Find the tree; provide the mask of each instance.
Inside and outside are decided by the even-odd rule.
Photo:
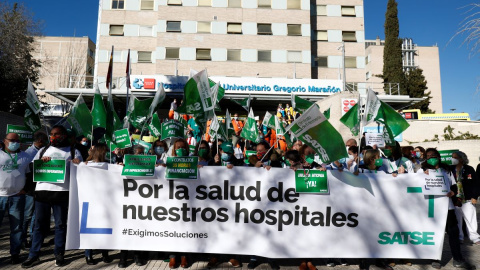
[[[462,22],[459,29],[452,38],[452,39],[459,35],[465,35],[465,37],[462,44],[465,44],[470,47],[472,55],[478,53],[480,50],[480,18],[479,14],[480,4],[471,3],[473,4],[465,6],[469,9],[465,12],[466,16]]]
[[[10,5],[7,1],[0,2],[0,94],[0,98],[1,110],[24,116],[25,102],[28,77],[34,85],[38,80],[38,71],[40,66],[40,62],[34,59],[32,54],[34,51],[34,36],[40,34],[40,25],[32,19],[33,15],[22,5],[16,4]]]
[[[388,0],[387,9],[385,16],[385,22],[384,26],[385,32],[385,42],[383,58],[383,72],[382,77],[385,85],[385,89],[388,89],[387,83],[399,83],[400,94],[406,94],[405,85],[405,76],[403,71],[402,56],[402,41],[399,37],[399,26],[397,4],[396,0]]]
[[[426,97],[426,99],[409,107],[408,109],[420,109],[422,113],[430,113],[432,112],[429,107],[431,96],[430,97],[431,92],[426,92],[427,88],[427,82],[423,74],[423,70],[419,68],[411,69],[406,75],[406,85],[405,87],[409,96],[413,98],[419,98]]]

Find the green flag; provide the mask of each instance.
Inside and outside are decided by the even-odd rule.
[[[138,129],[142,129],[147,120],[148,115],[149,113],[150,107],[154,99],[155,98],[150,98],[143,100],[139,100],[135,97],[132,94],[131,99],[131,105],[129,105],[129,109],[128,120],[131,125]]]
[[[393,138],[401,134],[405,130],[409,127],[408,122],[397,112],[391,107],[387,104],[380,100],[370,88],[367,95],[366,107],[365,110],[365,114],[363,118],[362,124],[366,125],[374,121],[378,123],[384,124],[384,137],[389,137],[389,141],[393,142]]]
[[[85,103],[81,93],[77,99],[72,108],[69,114],[67,121],[73,128],[76,134],[85,136],[91,140],[92,138],[92,117],[90,111]]]
[[[248,117],[244,126],[241,132],[240,136],[246,139],[257,143],[260,141],[258,128],[257,125],[254,114],[252,109],[251,108]]]
[[[41,129],[41,122],[39,114],[40,110],[41,110],[40,103],[33,87],[33,86],[28,78],[28,83],[26,101],[27,105],[26,106],[24,117],[24,125],[28,128],[34,133],[39,130]]]
[[[238,100],[232,99],[232,101],[243,107],[246,111],[249,111],[251,99],[251,98],[249,93],[249,97],[245,98],[246,99]]]
[[[27,93],[26,102],[34,114],[39,114],[39,113],[41,110],[41,106],[32,84],[31,83],[31,82],[28,78],[28,82]]]
[[[231,116],[227,108],[226,112],[225,121],[226,126],[226,130],[224,130],[226,138],[230,138],[230,136],[234,134],[234,129],[231,120]]]
[[[275,129],[276,125],[276,121],[274,116],[267,111],[263,119],[262,125],[269,127],[267,128]]]
[[[155,112],[152,117],[150,124],[148,126],[149,131],[150,129],[150,134],[156,137],[161,137],[161,132],[162,128],[161,123],[159,119],[158,114]]]
[[[114,108],[113,97],[111,92],[112,90],[113,89],[109,88],[106,109],[106,131],[105,135],[110,141],[115,131],[122,129],[123,125]]]
[[[340,118],[340,122],[341,122],[350,129],[350,130],[354,136],[358,136],[359,132],[359,124],[358,107],[358,103],[352,107]]]
[[[165,98],[166,94],[163,87],[163,83],[162,82],[159,86],[159,88],[156,92],[153,100],[149,108],[149,111],[148,118],[151,118],[153,114],[157,109],[158,106],[162,104],[162,103]]]
[[[327,119],[330,119],[330,108],[328,108],[328,109],[323,112],[323,113]]]
[[[315,103],[301,98],[296,95],[292,95],[291,101],[292,105],[295,111],[302,113],[303,113]]]
[[[219,124],[218,119],[216,115],[214,115],[210,124],[209,134],[213,137],[217,136],[220,125]]]
[[[314,104],[290,125],[287,127],[286,131],[290,130],[297,138],[314,149],[324,163],[329,163],[348,156],[343,139],[339,132],[333,127],[322,113],[321,113],[318,105]]]
[[[93,127],[99,127],[106,128],[106,123],[107,119],[105,106],[104,105],[102,96],[99,89],[97,84],[95,92],[94,97],[94,99],[91,112],[92,118],[92,123]]]

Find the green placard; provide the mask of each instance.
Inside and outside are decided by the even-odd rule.
[[[325,171],[315,170],[307,170],[309,171],[301,170],[297,170],[295,175],[296,191],[298,193],[312,193],[325,194],[329,194],[329,189],[328,185],[327,174]]]
[[[131,143],[129,132],[127,128],[124,129],[115,131],[114,134],[115,142],[118,148],[124,149],[132,146]]]
[[[122,171],[122,175],[129,176],[154,176],[155,167],[156,161],[156,156],[152,155],[125,155],[124,160],[125,165]]]
[[[452,154],[457,151],[460,151],[457,149],[455,150],[441,150],[437,151],[440,153],[441,160],[441,164],[442,163],[449,165],[452,165]]]
[[[152,144],[149,143],[142,140],[135,139],[135,143],[136,145],[140,145],[144,147],[144,152],[146,155],[151,148],[152,148]]]
[[[177,121],[171,120],[166,122],[162,123],[161,128],[161,139],[163,140],[169,138],[184,138],[184,125]]]
[[[65,180],[66,162],[64,159],[53,159],[47,162],[43,162],[40,158],[39,160],[34,160],[33,168],[34,172],[33,171],[34,182],[41,182],[60,183],[64,183]]]
[[[7,134],[10,133],[16,133],[19,135],[20,139],[20,143],[25,144],[32,144],[33,142],[33,135],[32,131],[28,128],[24,126],[18,125],[14,125],[8,124],[7,127]]]
[[[170,180],[173,179],[185,179],[194,180],[198,178],[198,157],[167,157],[166,167],[165,174],[165,178]]]
[[[255,151],[251,150],[247,150],[245,153],[245,163],[248,164],[249,164],[248,158],[253,155],[255,155],[258,153]]]

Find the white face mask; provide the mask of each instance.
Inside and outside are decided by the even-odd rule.
[[[354,159],[354,156],[349,154],[348,157],[351,161],[352,160]]]
[[[452,158],[451,161],[452,161],[452,165],[458,165],[459,164],[459,160],[455,158]]]

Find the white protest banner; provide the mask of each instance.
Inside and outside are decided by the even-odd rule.
[[[72,171],[67,238],[67,249],[119,249],[254,255],[272,258],[337,258],[393,258],[440,259],[442,251],[449,198],[445,196],[425,196],[422,192],[424,175],[417,174],[399,175],[395,178],[385,173],[354,175],[348,172],[327,171],[330,195],[302,194],[295,193],[295,172],[289,169],[273,168],[269,170],[247,167],[236,167],[229,169],[222,167],[204,167],[199,169],[199,180],[167,181],[163,178],[165,172],[163,167],[156,167],[155,178],[129,178],[121,176],[121,166],[111,165],[107,171],[86,166],[79,166]]]
[[[365,137],[366,145],[372,146],[373,147],[375,145],[380,148],[386,147],[385,146],[385,141],[383,135],[383,133],[365,133]]]
[[[423,188],[423,194],[430,195],[446,195],[450,190],[449,186],[447,186],[447,183],[449,183],[448,179],[445,179],[447,176],[440,172],[440,173],[435,170],[428,170],[428,175],[424,174],[425,180],[425,182],[422,188]]]

